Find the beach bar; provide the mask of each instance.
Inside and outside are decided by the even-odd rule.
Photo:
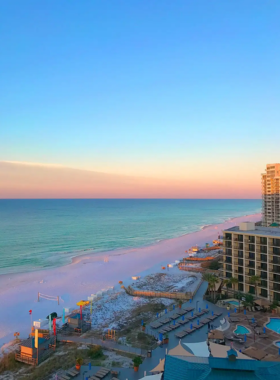
[[[38,348],[35,347],[35,337],[31,336],[20,344],[20,348],[19,352],[16,352],[15,357],[16,360],[21,362],[35,366],[39,364],[43,361],[47,359],[55,350],[56,346],[56,337],[48,335],[48,336],[38,338]]]

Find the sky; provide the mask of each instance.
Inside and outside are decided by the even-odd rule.
[[[67,197],[161,197],[200,198],[260,198],[260,175],[267,163],[280,162],[280,0],[195,0],[132,0],[12,0],[1,0],[0,9],[0,198]],[[57,185],[57,174],[66,180]],[[127,179],[133,182],[133,186],[127,187]]]

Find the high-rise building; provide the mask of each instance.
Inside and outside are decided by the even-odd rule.
[[[280,301],[280,229],[271,227],[257,226],[253,223],[249,222],[245,222],[237,226],[224,230],[223,249],[223,273],[225,279],[234,278],[238,280],[235,290],[244,293],[250,293],[258,298],[262,297],[272,301]]]
[[[262,219],[263,226],[269,226],[274,223],[280,225],[280,164],[268,164],[266,167],[266,173],[262,174],[262,207],[263,221]]]

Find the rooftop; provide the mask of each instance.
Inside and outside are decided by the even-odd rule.
[[[33,337],[31,338],[29,338],[23,341],[22,340],[21,346],[32,348],[35,348],[35,338]],[[38,341],[39,345],[46,341],[48,339],[42,338],[38,338]]]
[[[235,226],[225,230],[223,231],[227,232],[231,232],[240,233],[248,235],[251,235],[268,236],[280,238],[280,228],[274,227],[269,227],[259,226],[255,225],[255,229],[251,230],[246,230],[240,229],[240,227],[239,226]]]

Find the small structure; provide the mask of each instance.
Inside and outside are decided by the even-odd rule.
[[[219,330],[214,330],[208,333],[208,341],[211,342],[219,344],[225,344],[225,341],[223,332]]]
[[[35,337],[31,336],[20,344],[20,351],[15,353],[15,359],[18,361],[35,366],[39,364],[43,361],[47,359],[54,351],[56,347],[56,337],[48,335],[47,336],[38,338],[38,348],[35,348]]]
[[[254,301],[254,304],[261,307],[265,308],[265,309],[269,308],[269,307],[271,303],[269,300],[262,298],[263,299],[258,299]]]
[[[82,316],[80,312],[75,312],[71,314],[70,314],[67,319],[67,326],[65,326],[69,329],[79,333],[83,333],[91,329],[91,323],[90,321],[86,321],[85,318],[86,315],[83,313],[82,312]]]

